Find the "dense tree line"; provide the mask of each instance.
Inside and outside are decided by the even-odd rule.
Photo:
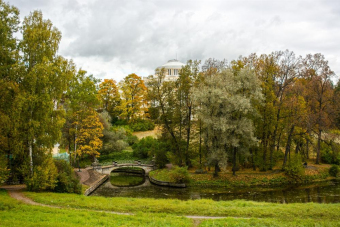
[[[189,61],[187,65],[183,67],[176,82],[164,80],[165,76],[165,70],[159,70],[155,76],[149,76],[148,91],[150,102],[150,107],[159,112],[155,115],[160,123],[164,125],[163,139],[172,141],[172,155],[167,155],[171,161],[179,165],[214,166],[216,174],[231,161],[233,173],[241,166],[257,168],[263,171],[269,170],[279,164],[283,170],[291,160],[291,150],[295,149],[296,158],[301,157],[299,162],[305,161],[313,157],[317,164],[321,162],[321,146],[330,142],[329,136],[334,134],[339,127],[338,86],[333,84],[335,77],[323,55],[319,54],[295,57],[294,52],[286,50],[260,55],[253,54],[228,62],[209,59],[199,69],[199,62]],[[333,147],[330,152],[335,159],[339,159],[338,149]]]
[[[24,180],[30,183],[39,178],[37,174],[45,176],[46,188],[54,188],[59,164],[54,165],[49,152],[57,142],[71,155],[71,163],[79,166],[79,160],[85,158],[93,162],[101,153],[107,155],[113,152],[118,152],[136,143],[136,138],[132,136],[131,129],[136,131],[153,129],[159,123],[163,135],[157,140],[147,140],[133,146],[136,150],[135,154],[143,158],[150,158],[154,155],[162,167],[167,161],[182,166],[205,168],[214,168],[216,175],[231,162],[234,175],[240,167],[247,167],[264,171],[270,170],[279,165],[283,169],[293,163],[313,158],[318,165],[321,161],[340,164],[339,146],[334,141],[340,125],[339,108],[339,84],[334,84],[334,73],[330,68],[327,61],[322,54],[309,54],[304,57],[298,57],[291,51],[280,51],[262,55],[252,54],[229,62],[209,59],[204,62],[189,60],[181,70],[177,81],[166,81],[166,69],[160,69],[145,81],[136,74],[130,74],[118,83],[112,79],[106,79],[102,82],[81,69],[77,70],[73,62],[57,54],[62,33],[48,20],[44,19],[41,11],[34,11],[25,18],[20,26],[18,8],[0,1],[0,183],[8,178],[10,168],[11,180]],[[20,38],[15,37],[16,32],[23,34]],[[144,147],[143,143],[147,144],[148,152]]]

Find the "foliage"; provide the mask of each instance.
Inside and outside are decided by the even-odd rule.
[[[7,169],[7,162],[5,158],[2,158],[5,156],[0,156],[0,185],[1,185],[8,179],[10,171],[11,170]]]
[[[128,145],[129,133],[124,127],[114,127],[109,130],[104,130],[103,133],[103,146],[100,152],[102,154],[109,154],[113,152],[120,152],[128,147]]]
[[[335,143],[332,141],[328,142],[330,143],[322,142],[321,143],[320,149],[321,148],[320,154],[322,162],[330,164],[333,164],[340,165],[340,145]]]
[[[122,92],[121,94],[122,98],[120,107],[121,115],[120,116],[125,118],[129,122],[141,116],[143,116],[146,110],[145,106],[146,104],[146,95],[147,89],[141,77],[140,77],[135,74],[130,74],[124,78],[125,79],[118,84]]]
[[[188,183],[190,180],[189,173],[187,169],[187,167],[181,167],[175,166],[170,170],[169,175],[170,182],[181,183]]]
[[[134,135],[131,135],[127,136],[127,143],[131,146],[135,144],[139,141],[138,137]]]
[[[302,159],[300,155],[299,154],[295,154],[289,159],[288,163],[284,169],[286,175],[291,178],[295,180],[299,180],[304,174],[304,168],[302,164]]]
[[[102,106],[111,116],[113,118],[117,117],[119,114],[118,106],[120,105],[120,95],[116,83],[117,82],[112,79],[104,79],[104,81],[103,82],[99,84],[99,88],[98,92],[99,98],[102,102]]]
[[[54,189],[57,183],[58,170],[57,169],[52,158],[50,157],[51,158],[46,158],[42,163],[41,165],[37,166],[34,167],[33,175],[31,177],[27,177],[26,180],[27,189],[30,191],[35,191],[52,190]]]
[[[155,146],[157,146],[158,141],[155,139],[149,136],[145,138],[143,138],[136,143],[132,146],[133,150],[133,156],[143,159],[149,158],[152,153],[152,148],[153,150]]]
[[[153,130],[155,128],[155,124],[152,121],[148,120],[141,119],[138,119],[134,120],[131,124],[130,122],[129,127],[134,131],[144,131]]]
[[[153,171],[149,173],[154,179],[161,181],[176,183],[188,183],[190,180],[189,171],[188,173],[187,167],[182,167],[174,166],[173,168],[169,170],[167,169],[161,169]]]
[[[75,193],[80,194],[82,189],[81,185],[74,172],[73,169],[69,163],[63,160],[54,160],[54,163],[57,168],[58,172],[57,179],[57,183],[54,189],[55,192],[60,192]]]
[[[340,175],[340,166],[336,165],[332,165],[330,169],[329,170],[329,174],[334,177],[339,177]]]
[[[102,133],[103,127],[102,123],[101,123],[97,114],[95,111],[90,109],[89,111],[85,113],[85,116],[79,123],[81,126],[77,135],[76,143],[78,144],[77,153],[80,157],[81,156],[85,154],[91,155],[93,157],[97,157],[100,155],[99,154],[98,150],[101,149],[102,145],[102,141],[100,139],[103,135]],[[79,115],[82,114],[81,112]],[[78,124],[78,122],[75,123]]]
[[[251,117],[257,112],[253,104],[255,100],[260,102],[262,98],[259,82],[254,73],[249,69],[245,68],[234,74],[231,70],[222,70],[221,72],[211,69],[213,72],[207,71],[206,79],[194,91],[196,101],[200,106],[198,113],[198,118],[202,121],[206,146],[207,146],[210,154],[223,154],[229,150],[233,150],[233,164],[236,165],[236,154],[256,144],[256,139],[254,136],[254,125]],[[216,163],[215,172],[217,176],[218,169]],[[235,175],[235,167],[233,172]]]
[[[117,152],[113,152],[109,154],[105,155],[101,155],[98,159],[101,163],[107,162],[118,161],[132,161],[136,159],[136,157],[134,157],[132,152],[131,151],[127,151],[123,150],[124,151]]]

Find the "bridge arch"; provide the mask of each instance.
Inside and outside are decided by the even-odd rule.
[[[105,166],[101,166],[101,168],[95,168],[96,171],[102,174],[104,174],[108,175],[114,170],[119,169],[125,167],[136,167],[144,170],[145,175],[148,176],[149,172],[153,170],[154,168],[154,166],[153,165],[137,164],[133,164],[130,163],[126,164],[118,164]]]

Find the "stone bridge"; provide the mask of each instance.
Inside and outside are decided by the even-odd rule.
[[[139,164],[125,163],[123,164],[114,164],[106,166],[94,166],[93,168],[98,172],[102,174],[104,174],[109,175],[113,170],[118,169],[124,167],[134,167],[139,168],[144,170],[146,176],[147,175],[148,175],[150,171],[151,171],[154,169],[154,165]]]

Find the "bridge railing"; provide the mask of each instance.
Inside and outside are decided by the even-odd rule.
[[[110,165],[112,165],[114,161],[115,162],[118,164],[138,164],[136,160],[113,160],[110,162],[105,162],[99,163],[103,166]],[[145,164],[149,165],[153,163],[149,160],[137,160],[141,163],[139,164]]]

